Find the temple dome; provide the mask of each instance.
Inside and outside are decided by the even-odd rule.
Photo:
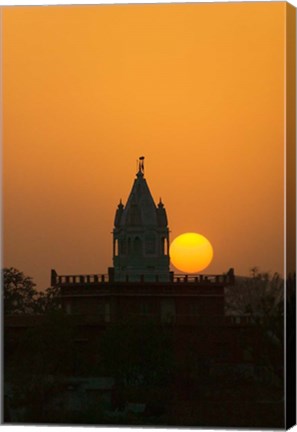
[[[167,218],[163,204],[157,207],[155,204],[147,183],[142,171],[139,171],[136,176],[127,203],[125,207],[120,203],[115,220],[115,225],[119,227],[139,226],[146,227],[158,227],[167,225]]]

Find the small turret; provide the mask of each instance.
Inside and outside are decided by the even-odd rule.
[[[163,201],[162,203],[161,197],[158,205],[157,212],[158,225],[161,227],[167,227],[168,223],[167,216],[164,206]]]
[[[123,206],[122,201],[121,199],[117,209],[114,222],[115,227],[118,227],[120,224],[121,218],[123,213],[124,205]]]

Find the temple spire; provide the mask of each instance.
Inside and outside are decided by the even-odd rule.
[[[116,211],[113,233],[113,249],[114,281],[126,281],[127,277],[131,281],[169,281],[169,230],[166,212],[162,200],[156,205],[152,196],[146,180],[144,177],[144,156],[137,158],[136,176],[125,207],[121,200]]]

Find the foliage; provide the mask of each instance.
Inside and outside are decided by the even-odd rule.
[[[229,315],[244,316],[255,329],[255,335],[253,341],[246,345],[245,349],[254,354],[252,356],[255,362],[262,365],[275,374],[282,383],[283,379],[283,373],[284,331],[284,281],[276,272],[272,277],[267,273],[260,273],[256,267],[251,270],[251,277],[247,278],[237,278],[235,285],[226,289],[225,302],[226,300],[226,313]],[[261,348],[254,346],[257,340],[261,340]]]
[[[251,269],[251,277],[236,278],[236,282],[234,285],[227,288],[225,293],[226,309],[226,313],[230,315],[243,315],[248,316],[255,321],[265,321],[265,319],[274,316],[283,316],[284,284],[283,280],[277,272],[271,278],[269,273],[260,273],[256,267]]]
[[[45,292],[37,292],[36,285],[31,277],[23,275],[24,273],[12,267],[9,268],[4,268],[2,272],[3,284],[4,313],[7,315],[44,313],[50,311],[59,309],[59,287],[48,287]]]
[[[46,292],[39,292],[39,294],[37,300],[36,310],[40,313],[44,313],[52,311],[56,311],[60,310],[60,302],[59,300],[60,288],[56,286],[52,286],[54,287],[49,287],[44,291]]]
[[[12,267],[10,268],[4,268],[2,276],[3,277],[4,297],[4,308],[5,314],[35,313],[38,302],[38,298],[39,294],[35,287],[36,286],[31,277],[25,276],[23,273]]]

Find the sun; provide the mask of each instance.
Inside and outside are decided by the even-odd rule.
[[[175,238],[170,245],[170,256],[172,264],[179,270],[188,273],[195,273],[204,270],[211,262],[213,258],[213,249],[211,244],[207,238],[200,234],[194,233],[184,233]]]

